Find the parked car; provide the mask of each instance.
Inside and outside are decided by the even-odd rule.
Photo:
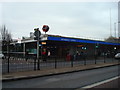
[[[2,54],[1,50],[0,52],[0,59],[4,59],[4,54]]]
[[[2,58],[3,60],[4,56],[4,55],[0,53],[0,58]]]
[[[120,53],[118,53],[115,55],[115,59],[120,59]]]

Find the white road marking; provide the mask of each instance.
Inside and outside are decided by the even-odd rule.
[[[50,78],[45,81],[49,82],[53,82],[58,81],[61,79],[57,78]]]
[[[116,79],[120,78],[120,76],[119,76],[106,80],[96,83],[86,86],[82,87],[83,88],[92,88],[99,85],[109,82]],[[77,88],[77,90],[78,90],[78,89]]]

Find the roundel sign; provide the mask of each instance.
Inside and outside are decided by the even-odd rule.
[[[43,25],[43,26],[42,30],[46,33],[49,29],[49,26],[47,25]]]

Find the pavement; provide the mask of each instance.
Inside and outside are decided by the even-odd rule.
[[[98,64],[84,65],[69,67],[60,68],[54,69],[50,69],[42,70],[30,71],[18,72],[3,74],[2,76],[2,80],[3,82],[6,81],[20,80],[24,79],[28,79],[40,77],[49,76],[63,74],[67,73],[71,73],[81,71],[89,70],[94,69],[107,67],[111,66],[120,65],[120,61],[119,63],[117,62],[113,62],[111,63],[106,63]]]

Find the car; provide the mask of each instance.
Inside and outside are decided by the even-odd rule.
[[[0,58],[4,59],[4,55],[0,53]]]
[[[4,54],[2,54],[1,50],[0,52],[0,59],[4,59]]]
[[[120,59],[120,53],[118,53],[115,55],[115,59]]]

